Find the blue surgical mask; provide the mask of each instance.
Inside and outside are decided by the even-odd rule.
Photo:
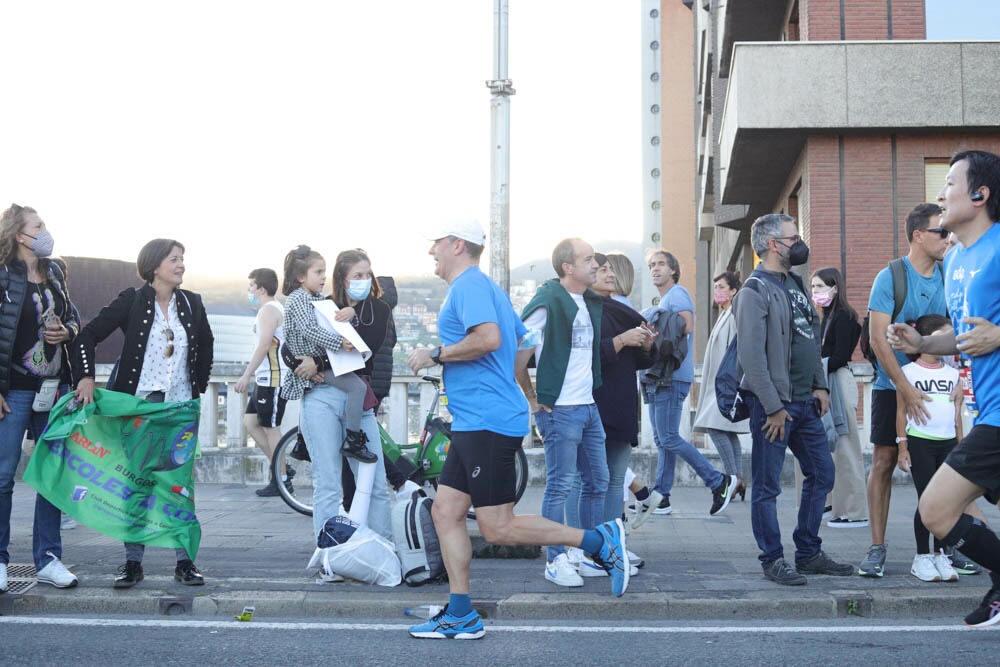
[[[356,301],[361,301],[367,298],[370,292],[372,281],[370,278],[363,280],[350,280],[350,284],[346,291],[349,298]]]
[[[260,305],[260,301],[256,294],[248,292],[248,299],[251,305],[255,306],[255,307]]]

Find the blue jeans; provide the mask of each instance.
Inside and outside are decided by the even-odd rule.
[[[311,455],[314,492],[313,525],[313,538],[317,539],[327,520],[337,515],[343,499],[343,492],[341,479],[342,457],[340,450],[346,436],[345,427],[346,394],[341,390],[325,384],[318,384],[306,393],[302,401],[300,425]],[[389,498],[379,432],[372,409],[363,413],[361,426],[368,438],[368,448],[378,456],[367,524],[372,530],[388,539],[392,539]],[[351,467],[357,477],[359,462],[349,457]]]
[[[34,413],[31,408],[36,392],[29,390],[10,390],[4,398],[11,410],[0,422],[0,562],[9,563],[10,522],[15,474],[20,460],[22,442],[28,428],[36,439],[46,427],[49,413]],[[40,494],[36,494],[33,528],[33,557],[36,569],[40,570],[50,561],[49,552],[58,559],[62,557],[60,527],[61,511]],[[60,396],[70,389],[67,385],[60,388]]]
[[[654,488],[666,497],[672,488],[675,461],[678,456],[688,463],[708,488],[714,489],[722,483],[724,478],[691,443],[681,438],[679,431],[683,403],[690,389],[690,383],[675,380],[671,385],[660,387],[648,385],[642,387],[646,394],[653,429],[654,441],[658,449],[658,462],[656,483]]]
[[[785,409],[792,419],[785,424],[784,439],[768,442],[762,430],[767,417],[760,402],[755,396],[749,395],[750,427],[753,442],[751,466],[752,473],[751,516],[753,533],[761,552],[758,558],[765,565],[784,557],[775,499],[781,492],[780,477],[786,454],[786,448],[791,450],[800,465],[804,476],[796,529],[793,534],[796,562],[805,561],[819,553],[822,542],[818,534],[827,496],[834,486],[835,470],[824,427],[811,401],[785,403]]]
[[[566,523],[566,505],[574,475],[578,470],[582,479],[582,488],[579,506],[579,522],[582,527],[593,528],[597,517],[601,516],[609,480],[609,476],[605,448],[605,433],[596,405],[556,406],[550,413],[542,409],[533,415],[544,445],[547,473],[541,515],[558,523]],[[547,547],[547,560],[551,561],[566,550],[562,545]]]
[[[631,443],[610,441],[605,443],[607,461],[609,473],[609,482],[605,497],[603,510],[601,515],[594,519],[597,524],[621,518],[623,507],[625,473],[629,463],[631,450]],[[574,527],[581,528],[580,515],[580,500],[582,488],[581,475],[575,472],[565,510],[567,525]]]

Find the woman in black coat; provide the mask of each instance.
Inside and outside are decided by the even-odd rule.
[[[140,288],[127,288],[82,329],[75,342],[73,370],[78,400],[85,404],[93,401],[95,381],[95,347],[117,329],[121,329],[125,335],[122,353],[107,389],[134,395],[152,402],[179,402],[196,398],[207,389],[213,360],[214,339],[201,298],[198,294],[180,288],[185,270],[183,244],[171,239],[153,239],[142,248],[137,259],[137,274],[146,283]],[[126,542],[126,563],[120,567],[114,583],[114,588],[130,588],[144,578],[141,563],[145,545]],[[186,585],[203,585],[204,579],[185,550],[177,547],[176,581]]]

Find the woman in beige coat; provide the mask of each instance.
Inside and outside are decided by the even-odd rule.
[[[713,297],[720,310],[719,316],[710,334],[703,363],[697,413],[693,430],[707,434],[718,451],[726,473],[738,477],[737,493],[745,500],[746,485],[743,480],[741,443],[738,436],[749,432],[748,420],[735,423],[729,421],[718,408],[715,391],[715,380],[719,365],[726,350],[736,333],[736,325],[731,310],[732,299],[741,285],[738,273],[726,271],[714,278]]]

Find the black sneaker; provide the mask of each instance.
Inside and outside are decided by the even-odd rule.
[[[726,509],[736,491],[738,481],[736,475],[724,475],[723,480],[713,491],[713,500],[709,515],[714,516],[720,513]]]
[[[341,449],[341,453],[347,456],[355,459],[363,463],[373,463],[377,461],[377,455],[370,451],[366,444],[368,440],[366,434],[362,431],[357,431],[347,430],[345,440]]]
[[[280,495],[276,480],[273,476],[266,486],[256,490],[255,494],[261,497],[274,497]]]
[[[983,599],[979,606],[964,619],[965,626],[981,628],[992,626],[1000,622],[1000,587],[994,585]]]
[[[841,576],[851,576],[854,572],[854,567],[850,564],[838,563],[829,558],[823,551],[821,551],[811,558],[805,561],[797,562],[795,567],[796,571],[802,574],[811,574]]]
[[[183,560],[178,562],[176,567],[174,577],[176,581],[189,586],[199,586],[204,584],[204,578],[200,572],[191,560]]]
[[[769,563],[762,564],[762,566],[765,578],[776,583],[789,586],[804,585],[807,583],[806,577],[799,573],[794,569],[783,559],[778,559]]]
[[[141,563],[136,561],[127,561],[119,569],[113,584],[113,588],[120,589],[130,588],[144,579],[143,569]]]

